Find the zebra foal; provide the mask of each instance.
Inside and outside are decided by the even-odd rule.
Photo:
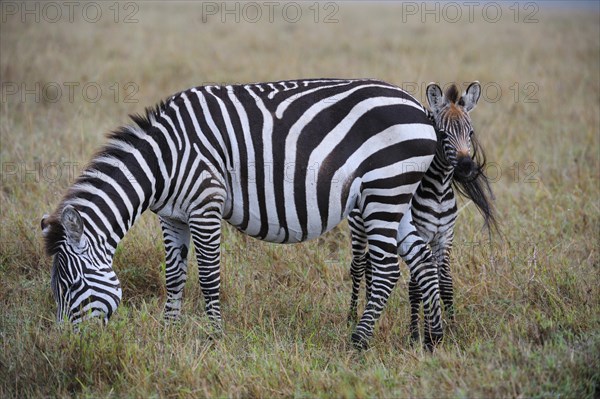
[[[413,340],[419,340],[419,317],[420,303],[424,304],[426,316],[433,300],[429,293],[439,285],[440,296],[449,319],[454,320],[453,286],[450,268],[450,257],[454,235],[454,228],[457,216],[457,209],[454,189],[473,201],[484,218],[486,227],[496,227],[495,213],[489,198],[493,197],[489,181],[484,173],[485,159],[483,151],[477,140],[469,114],[476,105],[480,96],[481,88],[479,82],[473,82],[461,97],[455,85],[448,86],[445,95],[437,84],[428,85],[426,93],[430,110],[428,114],[434,126],[438,139],[435,156],[411,200],[410,209],[403,217],[398,235],[398,253],[410,269],[409,296],[411,311],[410,333]],[[363,223],[359,212],[353,209],[348,219],[351,232],[353,258],[351,264],[352,290],[349,315],[349,323],[355,322],[357,317],[357,303],[362,279],[366,276],[366,297],[369,297],[373,285]],[[431,335],[436,328],[441,328],[439,319],[425,320],[425,345],[430,348],[433,344]],[[426,285],[419,281],[419,274],[427,274]],[[432,264],[437,269],[437,273],[432,273]],[[427,290],[422,291],[421,286],[428,286]]]
[[[435,155],[436,135],[424,109],[415,99],[398,87],[377,80],[316,79],[226,86],[200,86],[176,94],[141,116],[133,116],[134,125],[122,128],[110,135],[107,143],[95,156],[61,201],[52,216],[41,219],[48,253],[53,256],[51,286],[57,305],[57,319],[78,323],[90,317],[100,317],[107,321],[117,308],[122,295],[119,281],[112,267],[112,260],[118,243],[147,208],[159,215],[165,244],[167,301],[165,307],[165,319],[176,319],[180,313],[183,288],[187,277],[187,256],[191,239],[196,249],[200,285],[209,318],[219,328],[222,323],[219,295],[221,221],[225,220],[244,233],[262,240],[279,243],[295,243],[315,238],[332,229],[355,209],[363,221],[373,280],[370,298],[352,336],[354,346],[365,347],[400,275],[397,254],[397,236],[401,219],[408,209],[410,200]],[[437,304],[428,310],[439,318],[439,293],[427,285],[427,280],[416,278]]]

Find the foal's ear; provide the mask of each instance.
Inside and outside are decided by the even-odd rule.
[[[78,243],[80,242],[83,232],[83,222],[81,217],[78,211],[71,205],[64,206],[61,216],[61,223],[69,239],[73,240],[73,242]]]
[[[434,115],[438,114],[444,106],[446,102],[446,100],[443,94],[442,90],[438,84],[431,82],[433,83],[429,83],[426,89],[426,95],[429,106]]]
[[[479,82],[475,81],[469,85],[464,95],[462,96],[461,100],[464,104],[464,108],[466,112],[470,112],[476,105],[480,97],[481,91],[481,87]]]

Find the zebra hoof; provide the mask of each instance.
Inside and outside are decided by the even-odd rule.
[[[443,339],[443,334],[441,333],[436,334],[434,333],[429,333],[431,334],[426,334],[424,346],[427,351],[432,352],[434,351],[436,347],[440,344]]]
[[[370,339],[362,333],[356,331],[352,334],[351,339],[352,343],[355,349],[359,351],[366,350],[369,348],[369,343]]]
[[[452,309],[451,311],[447,312],[448,318],[448,324],[451,325],[455,324],[456,316],[455,318],[455,313]]]
[[[410,337],[410,341],[411,345],[413,345],[419,342],[420,342],[420,334],[418,329],[416,330],[411,330]]]
[[[347,323],[349,327],[351,327],[355,326],[358,322],[357,312],[351,312],[348,314]]]
[[[178,324],[181,320],[179,316],[180,315],[174,315],[166,313],[165,313],[163,317],[165,325],[174,325]]]
[[[223,337],[224,335],[224,330],[222,322],[218,321],[211,321],[206,330],[207,335],[208,335],[211,340],[217,340]]]

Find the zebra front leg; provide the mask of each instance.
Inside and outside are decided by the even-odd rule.
[[[166,255],[165,259],[166,267],[165,275],[166,281],[167,299],[164,310],[164,317],[165,321],[173,321],[179,318],[181,310],[183,291],[187,277],[187,258],[190,241],[190,233],[188,225],[182,221],[158,216],[162,229]]]
[[[441,313],[438,274],[431,252],[425,243],[421,241],[418,245],[414,247],[414,251],[401,255],[409,267],[412,280],[416,281],[424,307],[425,326],[424,331],[424,344],[427,349],[431,350],[443,339],[443,333],[441,321]]]
[[[205,302],[206,313],[215,330],[214,332],[218,334],[222,333],[222,320],[219,295],[220,291],[220,249],[221,227],[221,206],[216,206],[204,210],[198,214],[192,214],[189,224],[196,252],[199,275],[199,283]]]
[[[438,267],[438,273],[440,288],[440,294],[446,316],[449,322],[453,324],[455,317],[455,313],[453,299],[453,282],[450,267],[450,260],[453,238],[453,230],[444,240],[432,245],[434,254]]]
[[[427,349],[432,350],[434,346],[442,340],[443,334],[441,319],[440,294],[437,266],[434,261],[432,252],[427,245],[417,233],[410,217],[405,217],[401,222],[398,232],[398,253],[408,265],[410,271],[409,296],[411,304],[411,336],[418,338],[418,322],[419,302],[417,292],[420,292],[420,297],[424,306],[425,325],[424,332],[424,344]]]
[[[348,316],[348,321],[349,325],[355,325],[358,321],[358,299],[360,290],[360,286],[366,270],[370,271],[370,267],[368,257],[368,253],[364,253],[353,257],[351,264],[352,291],[351,295],[350,308]],[[368,301],[369,294],[367,294],[367,299]],[[370,286],[365,288],[369,290]]]
[[[369,252],[370,268],[372,275],[372,281],[366,285],[372,288],[362,316],[352,336],[352,342],[357,349],[366,349],[373,334],[374,327],[387,303],[388,299],[400,276],[398,258],[396,252],[397,245],[395,235],[398,228],[390,229],[389,226],[397,226],[396,224],[388,222],[386,227],[374,226],[365,228],[368,233],[368,248]]]
[[[349,215],[348,219],[351,235],[352,258],[350,271],[352,282],[352,288],[349,313],[348,314],[348,324],[352,326],[358,322],[358,300],[361,282],[365,274],[365,269],[370,267],[368,264],[367,239],[362,218],[358,210],[353,210]]]
[[[453,283],[449,265],[449,262],[445,262],[440,265],[439,273],[440,287],[441,297],[444,307],[445,313],[450,323],[454,323],[455,319],[455,310],[453,300]]]

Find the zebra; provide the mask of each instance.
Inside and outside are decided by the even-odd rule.
[[[221,221],[225,220],[243,233],[268,242],[295,243],[315,238],[332,229],[356,208],[364,223],[372,270],[373,286],[367,307],[350,338],[356,348],[365,348],[373,334],[373,330],[400,275],[396,236],[402,216],[406,213],[412,196],[433,159],[437,140],[435,131],[423,107],[415,98],[396,86],[374,79],[306,79],[302,80],[239,85],[199,86],[178,93],[140,114],[130,115],[135,124],[120,128],[108,136],[108,142],[93,158],[62,199],[52,215],[42,218],[41,225],[48,255],[53,256],[51,282],[59,323],[67,319],[76,325],[92,317],[100,317],[106,324],[122,299],[121,286],[111,264],[118,243],[144,211],[149,209],[159,216],[165,247],[167,297],[164,312],[165,320],[176,320],[180,314],[183,289],[187,276],[187,256],[191,239],[196,251],[200,286],[207,314],[216,331],[223,331],[219,297]],[[438,303],[438,308],[430,308],[431,317],[440,319],[439,293],[429,287],[427,280],[416,278]]]
[[[430,83],[425,91],[430,109],[427,113],[434,126],[438,139],[435,157],[412,198],[410,209],[403,217],[398,235],[398,253],[406,262],[410,270],[409,295],[411,313],[410,334],[413,341],[419,341],[419,313],[421,301],[427,307],[430,302],[427,291],[421,291],[417,276],[423,264],[427,266],[424,270],[431,271],[431,263],[436,265],[438,273],[429,275],[432,286],[438,278],[441,299],[448,319],[454,322],[453,286],[450,268],[450,257],[454,235],[454,228],[458,212],[453,186],[457,191],[473,201],[484,218],[485,227],[498,229],[493,207],[490,201],[493,196],[485,170],[485,155],[476,137],[469,113],[474,109],[480,97],[481,89],[479,82],[472,82],[460,98],[458,88],[453,84],[448,87],[444,95],[438,84]],[[363,223],[359,212],[355,209],[350,214],[348,220],[351,233],[352,251],[351,273],[352,289],[348,320],[350,324],[356,322],[358,297],[362,278],[366,277],[366,298],[370,296],[372,281]],[[425,324],[425,343],[430,346],[428,325]]]

